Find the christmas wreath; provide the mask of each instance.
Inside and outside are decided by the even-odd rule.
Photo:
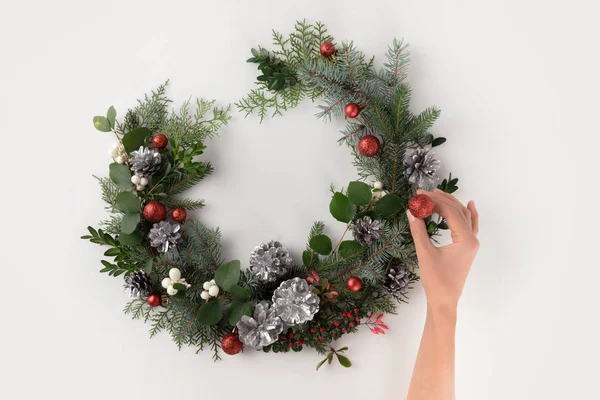
[[[198,101],[194,112],[187,101],[178,112],[169,111],[170,102],[165,95],[165,83],[126,113],[122,123],[117,122],[115,109],[110,107],[106,116],[94,117],[94,126],[102,132],[113,132],[118,140],[110,152],[109,178],[98,178],[111,217],[83,238],[108,247],[101,272],[124,277],[124,287],[132,297],[124,311],[151,324],[150,336],[166,329],[180,348],[185,345],[212,348],[214,360],[220,359],[220,349],[233,356],[245,347],[275,353],[313,348],[325,357],[316,368],[335,359],[346,368],[352,364],[343,354],[348,348],[334,348],[333,342],[365,325],[375,334],[383,334],[388,329],[382,319],[385,313],[396,313],[398,303],[407,302],[410,286],[419,278],[417,260],[405,212],[407,207],[415,217],[424,218],[432,238],[448,227],[442,217],[432,215],[434,205],[426,195],[414,195],[419,188],[429,189],[437,183],[439,164],[431,148],[445,143],[445,138],[432,136],[430,129],[441,112],[433,106],[415,116],[409,109],[411,89],[404,77],[410,56],[403,42],[394,39],[380,69],[350,42],[335,43],[322,24],[300,22],[288,37],[273,31],[275,50],[254,49],[248,62],[258,64],[257,87],[235,105],[247,114],[257,113],[261,121],[298,105],[303,99],[320,100],[318,118],[347,117],[339,143],[350,146],[360,178],[333,192],[329,208],[333,217],[347,226],[341,238],[335,241],[324,234],[324,222],[313,222],[301,262],[293,261],[287,248],[275,239],[255,246],[245,269],[238,260],[223,262],[220,246],[221,233],[187,217],[187,212],[202,207],[204,202],[180,197],[181,193],[201,181],[213,170],[210,164],[195,160],[205,149],[203,142],[229,121],[228,108],[214,107],[214,102]],[[456,191],[458,179],[451,176],[436,187],[449,193]],[[212,109],[212,117],[205,120],[205,114]]]

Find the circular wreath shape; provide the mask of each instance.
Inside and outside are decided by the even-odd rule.
[[[387,52],[385,64],[380,69],[350,42],[335,43],[322,23],[297,22],[291,35],[273,34],[275,50],[254,49],[248,62],[258,64],[257,87],[235,105],[246,114],[257,113],[261,121],[298,105],[303,98],[322,101],[318,118],[346,117],[346,123],[339,141],[350,146],[360,178],[333,192],[328,211],[347,227],[339,241],[324,235],[324,222],[313,222],[301,260],[293,260],[285,245],[273,239],[257,244],[244,266],[239,260],[225,261],[221,255],[220,230],[208,227],[187,214],[203,207],[204,201],[182,197],[183,192],[199,183],[214,170],[212,165],[197,159],[205,150],[204,140],[216,136],[219,129],[230,121],[230,107],[217,107],[214,101],[197,100],[193,107],[188,100],[176,112],[166,94],[167,82],[142,99],[119,120],[114,106],[103,116],[93,117],[95,129],[114,134],[116,141],[110,152],[109,177],[97,178],[110,215],[98,228],[89,227],[83,239],[106,246],[101,272],[124,279],[124,289],[131,297],[124,312],[151,324],[150,336],[166,330],[178,346],[210,347],[216,361],[222,352],[231,356],[248,349],[277,352],[300,351],[310,346],[323,356],[316,369],[335,359],[346,368],[352,364],[335,342],[365,325],[373,334],[385,334],[384,313],[396,313],[398,304],[406,302],[413,283],[418,280],[418,265],[406,214],[408,208],[415,217],[424,218],[431,237],[448,228],[442,217],[432,215],[432,205],[428,197],[416,195],[416,190],[436,187],[449,193],[456,191],[458,179],[451,176],[438,184],[439,163],[431,149],[447,139],[433,136],[429,131],[441,111],[433,106],[414,116],[409,109],[411,89],[404,77],[410,57],[404,42],[394,39]]]

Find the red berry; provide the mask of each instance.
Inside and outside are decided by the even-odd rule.
[[[344,333],[348,332],[347,331],[347,330],[344,326],[342,329],[343,334]]]
[[[355,326],[356,325],[352,322],[350,322],[349,325],[350,328],[354,328]]]
[[[321,332],[325,332],[326,330],[326,328],[322,327],[318,330]]]
[[[280,337],[280,339],[285,339],[286,337],[286,335],[285,334],[281,334]]]
[[[325,340],[324,339],[324,337],[322,336],[318,336],[318,340],[321,341]]]
[[[290,347],[292,347],[294,343],[291,341],[288,343],[289,348]]]
[[[315,328],[310,328],[310,332],[312,333],[316,333],[317,331],[317,329]]]
[[[360,318],[356,317],[355,320],[355,322],[359,323],[360,322]]]
[[[409,208],[410,212],[414,217],[419,218],[426,218],[430,216],[433,212],[434,204],[430,197],[426,195],[422,194],[418,194],[410,199],[409,204]]]
[[[333,324],[336,328],[337,327],[340,325],[340,322],[336,321],[334,321]]]
[[[288,334],[288,338],[294,338],[294,336],[295,336],[293,332],[292,332]]]
[[[353,311],[356,315],[357,314],[359,313],[359,308],[354,308]]]

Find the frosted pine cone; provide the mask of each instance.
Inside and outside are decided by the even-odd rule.
[[[390,294],[399,293],[406,293],[409,288],[409,284],[417,280],[417,276],[409,270],[405,264],[400,259],[393,259],[387,272],[383,285],[384,289]]]
[[[181,228],[179,224],[172,224],[167,221],[160,221],[162,222],[155,223],[151,229],[148,236],[151,246],[157,248],[160,253],[165,253],[176,246],[178,241],[181,237],[180,228]]]
[[[440,162],[434,158],[435,154],[431,149],[422,147],[418,143],[412,142],[407,145],[404,155],[403,163],[405,170],[405,174],[409,182],[414,185],[421,188],[433,183],[438,179],[437,172]]]
[[[279,241],[270,241],[266,243],[262,243],[254,249],[250,257],[250,271],[262,281],[272,282],[286,273],[287,267],[293,262],[286,247],[284,247]]]
[[[246,345],[254,348],[258,350],[273,343],[278,339],[279,335],[283,330],[283,323],[270,306],[269,302],[262,301],[255,306],[253,317],[244,315],[236,326],[238,330],[240,340]]]
[[[319,297],[312,292],[312,288],[306,280],[298,277],[282,282],[278,288],[274,291],[272,299],[275,312],[281,319],[285,323],[289,325],[300,324],[310,321],[319,310]]]
[[[130,156],[130,167],[133,173],[141,177],[147,177],[156,174],[162,166],[160,153],[150,149],[140,146],[139,150],[133,151]]]
[[[149,295],[151,291],[152,287],[152,282],[150,277],[145,271],[139,270],[131,273],[129,276],[125,277],[124,289],[129,292],[130,297],[144,297]]]
[[[379,239],[381,235],[381,222],[377,220],[372,220],[370,217],[366,216],[365,217],[357,219],[354,223],[352,227],[352,232],[355,240],[359,242],[362,246],[368,246]]]

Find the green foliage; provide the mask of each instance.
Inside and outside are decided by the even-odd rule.
[[[117,208],[121,211],[125,213],[134,213],[140,211],[140,200],[133,192],[129,191],[125,191],[118,194],[116,198],[116,202]]]
[[[136,213],[128,213],[124,215],[121,224],[121,232],[127,234],[132,234],[137,228],[137,226],[140,221],[140,216],[139,212],[134,212]]]
[[[347,196],[340,192],[336,192],[333,196],[329,206],[330,212],[335,219],[342,222],[349,223],[355,215],[356,211],[356,206],[350,202]]]
[[[214,299],[208,301],[203,305],[199,308],[197,316],[198,322],[203,325],[214,325],[219,322],[222,317],[222,312],[220,303],[218,299]]]
[[[258,64],[258,68],[262,74],[257,77],[257,81],[266,83],[267,88],[272,91],[277,91],[282,89],[286,86],[293,86],[297,84],[296,70],[291,67],[278,58],[259,46],[259,49],[251,49],[252,57],[247,60],[247,62]]]
[[[93,123],[95,128],[99,131],[104,132],[110,132],[111,130],[111,125],[109,121],[106,117],[100,116],[95,116],[93,119]]]
[[[437,187],[439,189],[445,192],[450,193],[454,193],[458,188],[457,184],[458,182],[458,178],[452,178],[452,174],[450,173],[448,179],[444,179]]]
[[[399,196],[392,193],[386,195],[380,199],[375,203],[375,211],[382,216],[388,218],[393,216],[399,212],[404,208],[404,204]]]
[[[349,182],[347,193],[348,198],[354,205],[361,206],[369,204],[372,198],[372,194],[370,186],[362,182],[357,181]]]
[[[216,270],[215,275],[215,280],[217,284],[222,290],[229,291],[232,286],[237,285],[240,276],[241,266],[239,260],[233,260],[221,266]]]
[[[117,113],[115,108],[112,106],[111,105],[107,111],[106,118],[108,121],[111,129],[113,129],[115,127],[116,117]]]
[[[310,248],[320,255],[329,255],[332,250],[332,241],[328,236],[324,235],[316,235],[311,238],[309,242]]]
[[[115,183],[118,188],[123,189],[129,189],[132,187],[131,178],[131,173],[128,166],[124,164],[112,163],[109,166],[109,174],[111,181]]]
[[[123,135],[121,142],[123,146],[128,153],[137,150],[142,146],[144,146],[151,133],[149,129],[145,127],[139,127],[131,130]]]

